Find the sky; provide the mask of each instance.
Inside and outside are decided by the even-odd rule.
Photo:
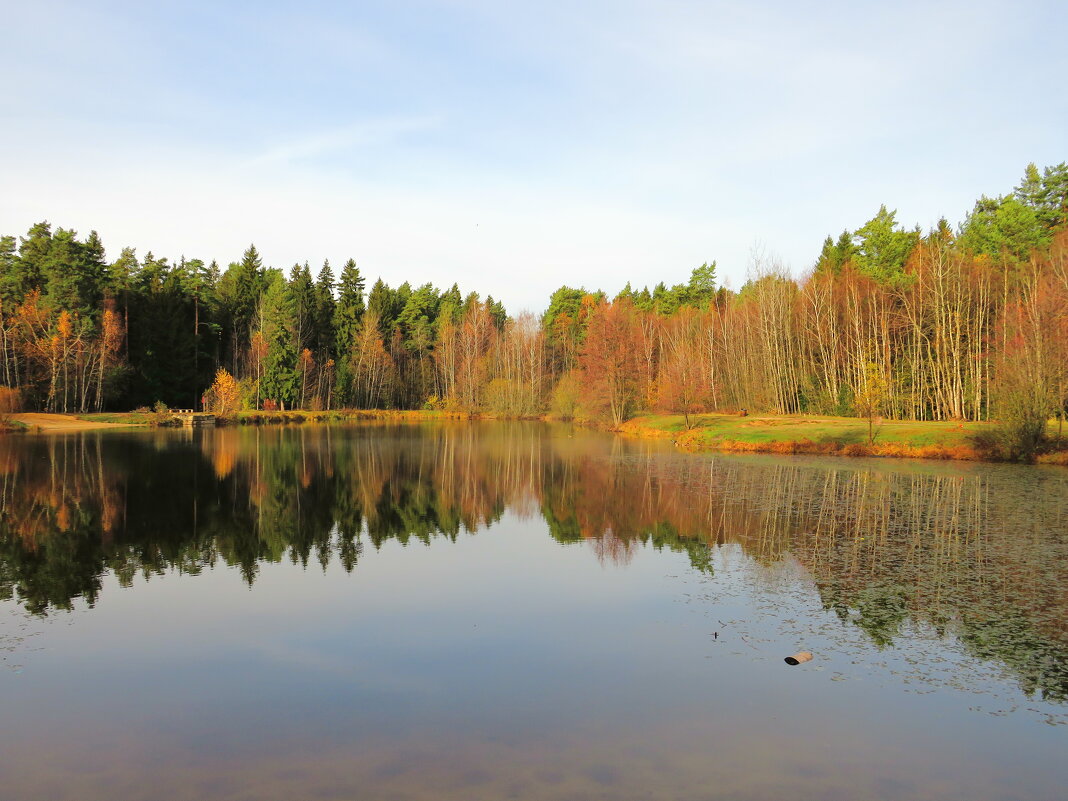
[[[962,220],[979,196],[1011,192],[1029,162],[1044,166],[1068,160],[1067,2],[579,2],[373,2],[70,2],[0,0],[6,34],[0,52],[0,233],[21,234],[42,218],[85,235],[95,228],[114,259],[124,245],[161,256],[234,262],[253,241],[270,266],[355,260],[366,277],[490,293],[512,312],[544,310],[550,293],[563,284],[616,293],[623,284],[685,283],[693,267],[716,260],[720,281],[737,290],[753,270],[777,264],[799,276],[811,268],[825,235],[857,229],[885,203],[907,227]]]

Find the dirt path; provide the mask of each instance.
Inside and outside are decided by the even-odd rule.
[[[12,419],[30,427],[37,426],[44,432],[59,432],[111,428],[121,428],[128,427],[121,424],[89,421],[79,419],[71,415],[43,413],[24,413],[12,415]]]

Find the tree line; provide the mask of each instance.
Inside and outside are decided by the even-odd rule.
[[[313,274],[308,262],[283,270],[267,267],[254,245],[226,267],[185,256],[174,262],[127,248],[110,261],[95,230],[82,240],[73,231],[38,222],[25,236],[0,238],[0,383],[19,392],[26,407],[75,412],[164,404],[199,407],[221,369],[233,382],[233,401],[246,408],[448,408],[520,416],[544,413],[600,415],[617,423],[643,408],[683,413],[737,409],[783,413],[860,414],[926,420],[981,420],[1015,411],[1033,420],[1064,412],[1068,387],[1068,164],[1040,169],[1030,165],[1018,187],[1002,197],[982,197],[955,231],[944,219],[930,231],[904,228],[885,205],[861,228],[828,238],[808,274],[796,279],[773,259],[754,254],[749,280],[736,292],[717,284],[715,262],[694,269],[687,284],[623,290],[616,295],[563,286],[551,295],[545,314],[509,316],[499,301],[457,287],[367,284],[352,258],[336,274],[328,260]]]

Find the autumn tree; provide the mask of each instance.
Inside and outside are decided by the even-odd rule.
[[[885,402],[887,384],[878,365],[870,362],[865,369],[863,384],[860,389],[854,396],[854,406],[859,416],[867,420],[868,424],[868,439],[869,445],[873,444],[877,433],[876,426],[881,417]]]
[[[657,403],[658,407],[666,411],[683,413],[687,430],[692,427],[691,415],[709,409],[713,396],[709,372],[703,357],[702,316],[692,308],[686,308],[669,320],[663,328]]]
[[[204,410],[221,416],[231,415],[241,409],[241,393],[237,382],[225,368],[219,368],[213,383],[205,393],[202,399],[202,406]]]
[[[583,400],[586,407],[598,413],[607,415],[616,426],[629,418],[635,409],[641,395],[639,349],[639,323],[636,311],[628,300],[622,299],[612,303],[602,302],[591,314],[579,362],[583,377]]]

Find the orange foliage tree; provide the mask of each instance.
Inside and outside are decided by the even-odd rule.
[[[641,396],[640,325],[637,313],[629,299],[617,299],[614,303],[601,303],[590,317],[585,342],[579,359],[583,380],[583,398],[585,407],[596,413],[608,416],[617,426],[632,415]]]
[[[669,320],[664,327],[658,391],[658,407],[666,411],[683,413],[687,429],[692,427],[691,415],[707,410],[713,401],[712,385],[703,356],[704,335],[701,315],[693,308],[684,308]]]
[[[204,410],[219,415],[229,415],[241,409],[241,396],[238,383],[228,371],[223,368],[219,368],[213,383],[205,393],[202,400]]]

